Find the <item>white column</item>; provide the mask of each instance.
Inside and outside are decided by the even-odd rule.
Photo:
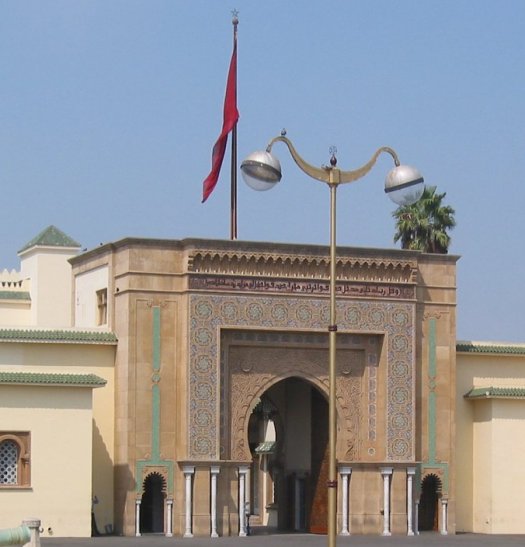
[[[245,511],[246,501],[246,479],[249,468],[248,466],[240,466],[238,471],[239,475],[239,536],[243,537],[247,536],[246,521]]]
[[[172,537],[173,535],[173,500],[172,498],[168,498],[166,502],[166,537]]]
[[[184,466],[183,470],[185,477],[185,531],[183,537],[188,538],[193,537],[192,530],[192,478],[195,471],[195,466]]]
[[[407,536],[414,536],[413,521],[414,508],[413,499],[413,479],[415,474],[416,468],[414,467],[408,467],[407,470]]]
[[[415,499],[415,508],[414,527],[415,535],[419,535],[419,503],[420,503],[419,499]]]
[[[383,529],[382,536],[391,536],[390,525],[390,479],[393,472],[393,467],[385,467],[380,469],[383,480]]]
[[[441,528],[440,532],[443,536],[448,534],[448,525],[447,521],[448,517],[448,499],[444,498],[442,498],[441,503],[442,508],[441,523]]]
[[[140,515],[141,503],[141,499],[136,499],[135,502],[135,534],[136,538],[141,536],[140,527]]]
[[[349,524],[349,481],[351,474],[353,468],[345,466],[344,467],[340,467],[339,471],[342,478],[342,524],[341,528],[340,535],[345,536],[350,535]]]
[[[217,483],[218,475],[220,472],[220,466],[211,466],[210,470],[211,476],[211,537],[219,537],[217,531]]]

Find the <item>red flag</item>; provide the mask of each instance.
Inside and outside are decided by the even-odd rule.
[[[223,124],[222,131],[213,148],[212,155],[212,167],[208,176],[203,183],[203,197],[202,202],[204,203],[214,189],[217,183],[227,144],[228,134],[235,126],[239,118],[239,113],[237,109],[237,45],[235,41],[229,69],[225,97]]]

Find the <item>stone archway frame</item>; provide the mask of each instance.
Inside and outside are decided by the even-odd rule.
[[[145,485],[146,481],[149,477],[154,475],[159,476],[162,480],[162,492],[167,495],[168,493],[168,482],[169,478],[167,468],[160,466],[144,466],[142,470],[142,478],[138,492],[141,496],[145,491]]]
[[[221,454],[230,459],[244,461],[252,457],[247,442],[248,423],[251,413],[264,393],[276,384],[290,378],[297,378],[308,383],[328,399],[329,382],[327,368],[328,351],[326,333],[258,331],[255,340],[252,331],[232,331],[223,329],[221,342],[229,356],[221,360],[222,375],[228,387],[221,389]],[[350,347],[350,338],[363,338],[341,334],[347,343],[345,348],[338,348],[338,357],[345,357],[344,362],[338,362],[339,375],[337,385],[337,412],[341,429],[338,439],[338,454],[345,460],[357,460],[358,449],[363,417],[367,401],[363,397],[365,378],[366,351],[361,348]],[[240,345],[248,339],[253,339],[249,345]],[[377,347],[379,337],[374,337],[374,347]]]
[[[188,445],[189,458],[195,460],[220,459],[220,386],[225,380],[221,375],[221,359],[220,334],[222,328],[239,329],[322,331],[328,324],[329,311],[327,299],[309,298],[205,294],[190,294],[189,350]],[[386,338],[387,364],[386,438],[387,442],[386,455],[388,461],[414,461],[415,441],[415,302],[380,300],[381,301],[340,299],[337,303],[338,327],[341,332],[384,334]]]

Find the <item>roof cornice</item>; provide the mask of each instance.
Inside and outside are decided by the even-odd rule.
[[[88,344],[111,345],[116,345],[118,341],[116,336],[113,332],[66,330],[43,330],[21,329],[0,329],[0,342],[46,343],[75,344]]]
[[[102,378],[93,374],[60,374],[46,373],[24,372],[0,372],[0,385],[32,385],[49,386],[72,387],[87,387],[92,388],[103,387],[107,382]]]
[[[464,395],[465,398],[473,400],[478,399],[525,399],[525,387],[495,387],[492,386],[488,387],[472,388],[469,392]]]
[[[456,344],[456,352],[461,353],[488,354],[525,355],[525,344],[499,343],[484,342],[464,341],[458,341]]]

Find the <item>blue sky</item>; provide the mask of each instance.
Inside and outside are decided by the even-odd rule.
[[[254,149],[261,149],[284,127],[304,158],[317,166],[328,162],[330,145],[338,148],[338,165],[343,169],[359,168],[382,144],[395,148],[403,162],[418,166],[428,183],[447,193],[446,202],[456,209],[457,228],[452,232],[451,254],[462,255],[458,263],[458,339],[525,341],[525,299],[522,287],[525,184],[524,134],[525,130],[525,3],[521,0],[410,0],[326,1],[228,0],[6,0],[0,2],[0,185],[3,202],[0,235],[0,268],[18,268],[17,250],[49,224],[54,224],[89,248],[127,236],[229,239],[229,150],[217,188],[205,204],[201,204],[202,182],[210,169],[211,149],[220,131],[226,75],[232,47],[231,9],[239,9],[238,102],[241,117],[238,128],[239,161]],[[283,145],[273,148],[283,166],[283,182],[270,192],[254,193],[239,180],[239,239],[315,243],[328,242],[328,190],[297,170]],[[392,161],[384,156],[368,176],[338,193],[338,243],[351,246],[393,247],[393,205],[383,193],[383,181]]]

